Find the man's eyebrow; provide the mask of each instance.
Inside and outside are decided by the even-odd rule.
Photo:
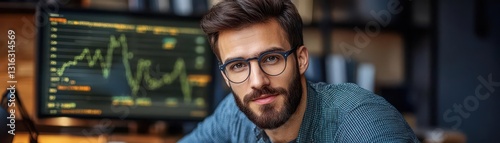
[[[282,48],[276,47],[271,47],[271,49],[264,51],[261,52],[255,55],[253,55],[253,57],[257,57],[263,54],[263,53],[275,51],[286,51]]]
[[[260,52],[256,54],[249,58],[259,57],[258,56],[260,55],[267,52],[278,51],[285,51],[284,48],[276,47],[271,47],[271,48],[265,51]],[[228,58],[225,60],[224,60],[223,64],[228,62],[231,61],[239,59],[246,59],[242,57],[230,57]]]

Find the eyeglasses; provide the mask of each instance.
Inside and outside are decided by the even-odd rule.
[[[296,47],[288,51],[283,52],[275,51],[271,51],[263,53],[257,57],[245,59],[240,58],[231,60],[224,64],[219,65],[219,69],[225,74],[228,80],[234,83],[241,83],[247,80],[250,74],[251,68],[250,64],[250,60],[254,60],[257,59],[259,67],[262,71],[268,75],[272,76],[276,76],[281,74],[286,69],[287,57],[293,53],[297,49]]]

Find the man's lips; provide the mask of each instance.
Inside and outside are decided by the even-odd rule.
[[[258,104],[261,105],[268,104],[273,102],[277,96],[277,94],[273,94],[275,95],[264,95],[252,100],[253,101]]]

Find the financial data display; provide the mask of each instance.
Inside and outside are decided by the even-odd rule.
[[[72,11],[61,10],[56,13],[43,13],[39,25],[39,60],[38,85],[39,115],[43,116],[98,117],[152,119],[201,119],[207,116],[212,92],[210,85],[212,80],[212,54],[203,32],[199,27],[199,19],[192,19],[173,17],[148,17],[123,13]]]

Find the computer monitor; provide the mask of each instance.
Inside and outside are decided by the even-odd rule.
[[[200,18],[191,18],[162,15],[86,10],[56,9],[50,13],[41,9],[38,13],[38,70],[37,74],[38,112],[39,118],[50,117],[100,118],[123,119],[169,120],[201,120],[211,113],[213,91],[212,88],[214,59],[209,45],[199,25]]]

